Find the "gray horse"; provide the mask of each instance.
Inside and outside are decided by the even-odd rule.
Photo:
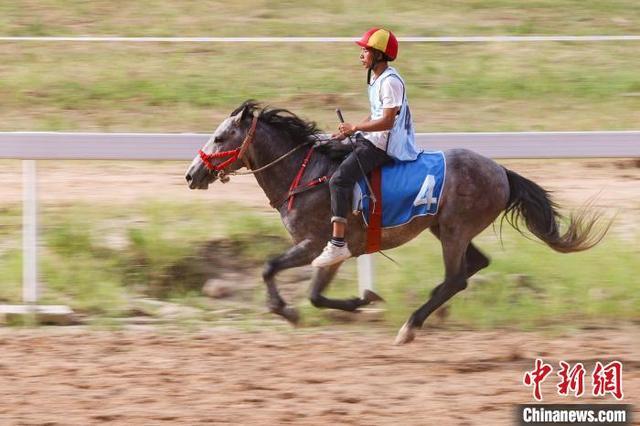
[[[307,265],[321,252],[331,234],[330,215],[330,195],[324,177],[330,176],[340,163],[330,155],[313,149],[321,134],[315,123],[305,121],[285,109],[261,109],[255,102],[246,101],[222,122],[188,168],[186,179],[191,189],[205,189],[218,178],[225,182],[242,167],[252,173],[281,218],[295,245],[285,252],[265,263],[263,277],[268,293],[268,308],[295,324],[299,318],[296,309],[287,305],[278,292],[275,281],[276,274],[285,269]],[[499,165],[492,160],[465,149],[454,149],[445,152],[447,177],[441,196],[441,204],[437,215],[417,217],[406,225],[382,230],[381,249],[390,249],[406,243],[426,229],[430,230],[441,242],[445,268],[444,281],[434,288],[429,299],[412,314],[397,335],[396,344],[408,343],[414,339],[416,330],[422,326],[426,318],[458,292],[466,288],[468,278],[489,265],[489,260],[471,241],[503,212],[507,221],[519,231],[518,224],[523,221],[528,230],[554,250],[565,253],[590,249],[604,237],[609,226],[597,227],[599,216],[583,210],[576,216],[572,216],[564,233],[559,232],[559,222],[562,218],[548,192],[533,182]],[[339,269],[340,264],[313,270],[309,301],[316,307],[353,311],[376,300],[376,295],[371,293],[345,300],[326,298],[323,293]],[[354,215],[349,219],[347,240],[354,257],[365,253],[366,229],[362,218]],[[302,164],[310,155],[300,184],[316,179],[317,185],[291,191],[291,184],[298,176]],[[295,193],[293,208],[288,203]]]

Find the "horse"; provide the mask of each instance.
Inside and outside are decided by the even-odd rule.
[[[248,100],[235,109],[217,128],[193,160],[185,175],[189,188],[205,190],[218,179],[226,183],[233,174],[252,173],[273,207],[278,211],[284,226],[293,240],[293,246],[265,263],[262,275],[266,287],[268,309],[295,325],[299,319],[297,310],[285,302],[278,292],[275,277],[281,271],[310,264],[321,252],[331,235],[330,195],[327,181],[340,164],[330,153],[315,149],[322,136],[315,122],[306,121],[286,109],[260,106],[256,101]],[[406,243],[427,229],[440,241],[445,269],[444,280],[432,290],[429,299],[411,314],[396,336],[395,344],[410,343],[427,318],[453,296],[466,288],[469,278],[489,265],[489,258],[473,244],[472,239],[495,221],[501,213],[518,232],[524,235],[522,224],[534,235],[555,251],[565,253],[587,250],[600,242],[609,228],[598,225],[602,215],[590,212],[587,205],[569,217],[566,231],[559,231],[564,218],[549,192],[533,182],[485,157],[465,148],[444,151],[447,174],[436,215],[416,217],[405,225],[381,230],[380,250],[391,249]],[[375,293],[367,292],[361,297],[346,299],[332,299],[323,295],[341,264],[313,269],[309,298],[314,307],[354,311],[379,299]],[[352,215],[348,220],[347,242],[354,258],[365,253],[367,228],[362,217]],[[300,186],[302,175],[311,183]]]

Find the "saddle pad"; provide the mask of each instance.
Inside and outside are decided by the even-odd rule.
[[[382,228],[386,228],[398,226],[408,223],[416,216],[433,215],[437,214],[442,190],[446,176],[446,165],[444,153],[440,151],[421,153],[415,161],[401,162],[397,161],[381,167],[382,193]],[[366,222],[369,223],[369,191],[363,178],[354,187],[353,201],[354,211],[362,211]]]

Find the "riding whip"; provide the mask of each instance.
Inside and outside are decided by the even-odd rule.
[[[352,147],[354,155],[359,166],[361,172],[369,191],[369,197],[374,204],[377,202],[373,189],[365,172],[363,167],[357,154],[356,149],[355,143],[349,134],[348,139]],[[338,108],[336,108],[336,113],[341,123],[345,123],[341,110]]]

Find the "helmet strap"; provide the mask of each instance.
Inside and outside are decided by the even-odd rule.
[[[380,62],[378,58],[378,54],[374,49],[373,52],[373,57],[371,65],[368,69],[367,76],[367,84],[370,85],[371,77],[371,75],[374,69],[379,62]]]
[[[375,67],[381,62],[387,62],[387,60],[386,55],[385,55],[374,50],[373,60],[372,61],[371,65],[368,69],[367,76],[367,84],[370,85],[371,77],[371,75]]]

